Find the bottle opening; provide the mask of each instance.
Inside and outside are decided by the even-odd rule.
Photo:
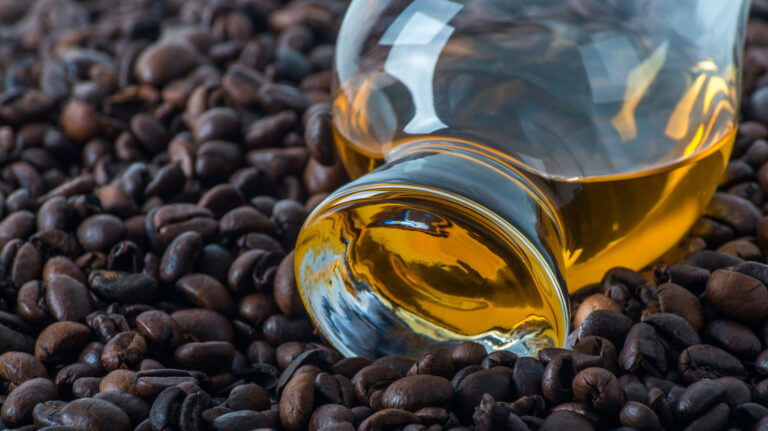
[[[315,210],[306,223],[297,244],[296,270],[303,299],[319,326],[332,343],[346,355],[380,356],[390,354],[416,356],[429,349],[446,346],[469,340],[483,344],[490,350],[506,349],[521,355],[532,355],[542,348],[562,345],[567,334],[568,302],[557,270],[547,258],[510,224],[481,206],[450,193],[425,187],[387,184],[367,185],[363,188],[344,189]]]

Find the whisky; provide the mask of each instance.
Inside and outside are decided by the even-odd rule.
[[[739,101],[739,30],[722,40],[694,38],[690,34],[708,26],[696,21],[731,22],[708,14],[691,18],[691,27],[666,15],[676,11],[673,3],[654,1],[605,4],[605,13],[586,18],[559,1],[521,2],[431,0],[410,2],[357,0],[351,6],[340,33],[336,59],[337,85],[332,104],[334,138],[342,160],[353,181],[328,197],[308,218],[296,244],[296,275],[302,297],[318,327],[343,354],[373,356],[391,354],[418,356],[429,349],[468,340],[526,355],[564,343],[569,323],[568,295],[598,280],[614,265],[638,270],[653,262],[684,236],[714,193],[735,139]],[[674,21],[678,28],[663,27]]]

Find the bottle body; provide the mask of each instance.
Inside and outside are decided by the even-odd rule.
[[[543,346],[561,344],[566,331],[559,322],[567,317],[567,301],[542,299],[564,297],[566,285],[539,287],[564,277],[571,292],[599,280],[607,269],[619,265],[640,269],[661,255],[684,235],[713,193],[730,154],[735,134],[738,109],[740,51],[748,2],[714,2],[642,0],[608,3],[550,0],[536,2],[487,0],[475,1],[430,0],[373,2],[353,0],[337,42],[337,87],[332,104],[334,135],[342,159],[359,191],[371,186],[379,190],[373,200],[339,207],[327,203],[340,197],[337,192],[314,212],[304,229],[318,233],[317,223],[327,218],[326,226],[355,226],[330,239],[302,233],[297,246],[297,278],[310,312],[327,335],[339,327],[318,321],[318,303],[308,298],[330,284],[305,278],[322,266],[314,260],[327,242],[346,237],[345,255],[339,255],[353,281],[339,281],[333,289],[370,289],[405,329],[377,334],[377,339],[412,338],[409,333],[430,334],[431,343],[403,343],[407,348],[350,348],[345,353],[375,355],[391,353],[418,354],[417,350],[451,340],[480,339],[490,348],[506,348],[528,355]],[[395,198],[384,190],[391,184],[424,186],[424,168],[439,174],[438,159],[443,163],[443,180],[434,180],[438,192],[468,199],[471,217],[444,206],[432,215],[461,228],[446,235],[419,238],[405,214],[417,200],[399,199],[397,206],[383,210]],[[514,231],[522,232],[532,245],[482,246]],[[366,307],[355,301],[323,305],[337,314]],[[505,277],[491,262],[496,256],[517,275]],[[514,202],[524,200],[536,195],[535,204],[516,214]],[[503,219],[507,226],[491,228],[474,219]],[[491,191],[514,203],[494,206]],[[530,219],[536,219],[534,231],[525,231]],[[456,311],[467,308],[478,310],[476,315]],[[404,259],[403,243],[413,250]],[[366,273],[362,285],[353,275]],[[466,298],[484,298],[468,306]],[[526,248],[538,251],[529,255],[518,251]],[[443,158],[431,156],[436,147]],[[430,325],[412,323],[417,317]],[[401,179],[388,178],[401,170]],[[485,250],[466,254],[464,249]]]

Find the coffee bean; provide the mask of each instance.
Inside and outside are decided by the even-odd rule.
[[[166,389],[172,387],[187,383],[196,383],[197,381],[192,372],[184,370],[170,369],[161,369],[143,370],[135,374],[135,384],[136,392],[141,396],[147,398],[154,397]]]
[[[217,371],[228,367],[231,363],[235,353],[233,346],[229,342],[215,341],[209,341],[205,342],[194,342],[181,345],[175,350],[174,357],[175,361],[181,366],[187,369],[206,371]]]
[[[107,401],[117,406],[124,411],[133,426],[137,426],[146,419],[148,418],[150,406],[147,402],[135,396],[120,392],[105,392],[97,394],[93,397],[96,399]]]
[[[133,274],[117,271],[96,270],[91,272],[88,282],[91,289],[100,297],[109,301],[117,301],[130,303],[135,302],[149,302],[156,298],[158,294],[158,287],[157,282],[152,276],[145,274]]]
[[[619,417],[622,425],[640,430],[647,431],[661,429],[661,425],[658,417],[654,411],[640,402],[628,401],[621,410]]]
[[[702,328],[704,319],[701,305],[697,298],[689,291],[681,286],[670,283],[666,283],[657,287],[659,304],[661,312],[667,312],[679,315],[688,321],[692,328],[698,332]]]
[[[578,335],[579,339],[594,335],[606,338],[615,345],[622,345],[625,337],[632,327],[632,321],[624,315],[607,310],[595,310],[583,322],[578,331]]]
[[[67,403],[63,401],[52,400],[39,403],[33,408],[32,416],[35,426],[41,428],[55,426],[62,426],[63,420],[61,411]]]
[[[442,407],[448,404],[453,396],[453,389],[449,380],[444,377],[429,375],[418,375],[416,376],[406,376],[394,382],[388,386],[383,395],[383,404],[385,408],[401,409],[413,411],[426,407]]]
[[[0,417],[6,426],[18,427],[32,422],[32,415],[35,405],[46,401],[56,399],[57,395],[57,391],[52,381],[46,378],[34,378],[24,382],[11,392],[5,400],[0,411]]]
[[[213,214],[208,210],[195,205],[178,203],[163,206],[149,212],[146,219],[146,228],[150,241],[158,248],[164,249],[182,232],[195,231],[202,237],[204,242],[211,241],[216,236],[218,229],[218,224],[213,218]]]
[[[539,429],[541,431],[552,431],[566,429],[584,431],[595,430],[595,428],[590,421],[579,414],[567,411],[560,411],[549,414],[546,418]]]
[[[41,361],[28,353],[22,352],[5,352],[0,357],[0,377],[16,385],[19,385],[28,380],[36,378],[48,378],[48,374],[45,367]]]
[[[161,349],[174,349],[181,339],[181,334],[179,328],[174,320],[167,313],[157,310],[152,310],[141,313],[136,318],[136,327],[138,332],[150,343]]]
[[[201,252],[203,245],[202,237],[198,233],[194,232],[185,232],[177,236],[166,249],[162,257],[160,271],[160,277],[167,282],[174,282],[184,275],[193,272],[195,260]]]
[[[136,61],[134,69],[134,73],[137,79],[142,82],[153,85],[162,85],[173,79],[182,75],[194,67],[198,61],[198,53],[193,45],[175,39],[153,44],[146,48],[141,54]]]
[[[474,407],[478,405],[484,393],[488,393],[497,400],[502,401],[510,401],[515,396],[511,392],[513,371],[506,367],[497,367],[475,372],[462,379],[456,388],[455,393],[455,399],[460,407],[457,411],[459,418],[466,418],[471,417]]]
[[[231,322],[224,316],[214,311],[196,308],[180,310],[172,313],[171,317],[175,322],[182,334],[187,334],[193,338],[202,341],[216,341],[233,342],[234,338],[234,333]]]
[[[94,308],[94,304],[89,292],[85,285],[76,279],[65,275],[59,275],[49,281],[45,287],[45,300],[49,313],[58,320],[62,320],[83,321],[87,315],[91,313]]]
[[[126,331],[115,335],[105,346],[101,358],[102,364],[107,371],[111,371],[122,368],[127,369],[132,368],[142,360],[146,352],[147,346],[144,337],[133,331]]]
[[[127,393],[135,396],[139,396],[136,386],[135,381],[136,372],[124,369],[118,369],[108,373],[108,374],[101,379],[98,387],[100,392],[106,392],[115,391]]]
[[[745,322],[755,322],[768,315],[768,288],[759,281],[749,276],[726,270],[718,270],[713,272],[707,283],[706,290],[707,299],[720,313],[735,320]]]
[[[240,127],[241,129],[240,117],[233,109],[219,107],[208,110],[197,117],[192,127],[196,142],[203,142],[217,140],[236,140],[240,135]]]
[[[36,357],[44,362],[59,363],[77,354],[82,347],[88,342],[91,336],[91,332],[89,328],[81,323],[69,321],[59,321],[48,326],[41,332],[36,341],[34,349]]]
[[[277,429],[280,425],[280,421],[275,412],[269,411],[260,412],[249,410],[228,413],[217,417],[213,422],[213,429],[217,431],[231,431],[261,429]]]
[[[424,374],[434,375],[449,378],[453,376],[454,367],[451,352],[447,349],[441,348],[427,352],[420,361],[417,362],[412,365],[407,374],[409,376]]]
[[[681,353],[678,363],[678,370],[687,382],[693,382],[707,378],[711,379],[726,376],[741,376],[744,372],[744,367],[734,356],[723,350],[713,346],[702,344],[688,347]]]
[[[100,429],[131,430],[131,423],[127,414],[121,409],[113,403],[103,399],[91,398],[75,400],[67,404],[62,410],[62,414],[63,424],[77,429]]]
[[[711,322],[704,328],[703,333],[705,340],[734,354],[735,356],[749,360],[753,359],[761,351],[761,345],[759,340],[755,334],[747,327],[736,322],[728,320],[716,320]]]
[[[106,252],[124,236],[125,230],[122,220],[114,216],[105,214],[91,216],[81,223],[77,230],[77,236],[80,243],[86,250]]]
[[[354,415],[350,409],[344,406],[336,404],[327,404],[320,407],[313,412],[308,425],[308,430],[313,431],[317,431],[333,425],[347,423],[351,425],[354,421]]]
[[[405,410],[395,409],[383,409],[373,414],[363,421],[358,428],[359,431],[372,431],[382,429],[389,427],[402,427],[409,424],[417,424],[420,422],[418,417],[414,414]]]
[[[228,291],[221,283],[211,276],[204,274],[188,274],[179,279],[176,283],[176,288],[184,294],[190,302],[203,308],[219,312],[225,315],[230,315],[234,313],[235,307],[234,303]]]

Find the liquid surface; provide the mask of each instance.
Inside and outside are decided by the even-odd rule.
[[[405,200],[394,191],[370,200],[362,199],[351,205],[335,208],[305,227],[297,247],[297,256],[304,257],[303,278],[315,288],[305,299],[321,312],[315,318],[325,324],[344,317],[346,310],[359,309],[374,324],[365,340],[355,341],[356,353],[376,354],[375,348],[385,352],[387,341],[376,338],[375,334],[388,333],[390,341],[398,339],[398,328],[389,328],[391,319],[377,317],[392,314],[405,329],[426,335],[428,339],[423,346],[412,340],[404,354],[417,355],[420,348],[434,348],[442,343],[472,339],[493,349],[506,348],[525,355],[557,344],[566,336],[567,317],[558,301],[556,288],[537,265],[536,258],[517,244],[506,239],[504,234],[485,218],[448,203],[410,196]],[[329,335],[331,339],[342,336],[338,326],[350,327],[348,322],[330,324],[337,327]],[[353,333],[367,333],[363,329],[352,324]]]

